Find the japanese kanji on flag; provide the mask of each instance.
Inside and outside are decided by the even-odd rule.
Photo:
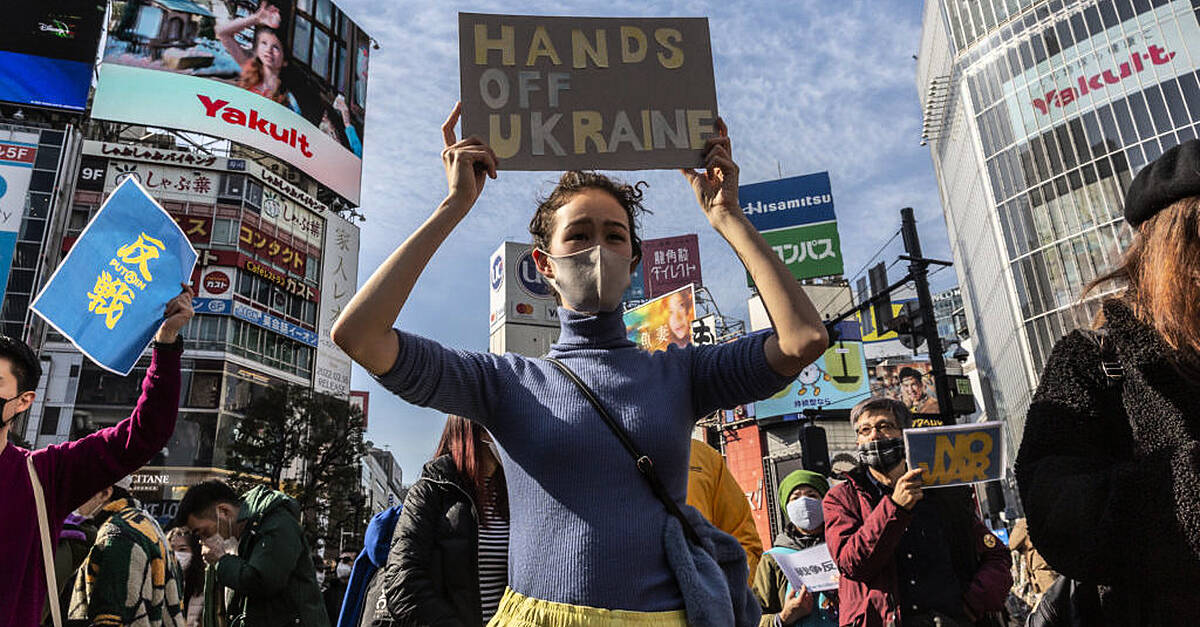
[[[127,177],[113,192],[92,219],[30,307],[99,366],[122,375],[129,374],[163,322],[166,304],[180,292],[181,283],[188,282],[198,255],[176,222],[133,177]]]

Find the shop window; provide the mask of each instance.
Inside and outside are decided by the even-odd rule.
[[[57,170],[61,149],[56,146],[41,146],[38,150],[33,167],[40,170],[48,170],[53,171]]]
[[[261,207],[263,195],[263,189],[262,185],[253,179],[249,179],[246,183],[245,196],[245,204],[256,210],[255,213],[258,213],[257,209]]]
[[[36,242],[40,243],[44,234],[45,225],[45,221],[41,219],[30,218],[26,218],[22,221],[21,228],[20,239],[26,241]]]
[[[224,218],[216,218],[213,222],[211,242],[215,245],[226,245],[233,246],[237,244],[239,235],[240,221],[234,219]]]
[[[306,64],[310,63],[310,57],[309,52],[312,35],[312,24],[306,19],[300,16],[296,16],[295,21],[293,43],[293,57],[297,60]]]
[[[206,408],[214,409],[219,406],[222,378],[222,373],[204,372],[195,372],[188,393],[187,407]]]
[[[57,432],[58,424],[61,412],[61,407],[43,407],[41,422],[39,428],[39,435],[44,436],[54,436]]]
[[[218,188],[218,198],[221,200],[231,201],[238,204],[242,201],[245,190],[245,184],[246,178],[244,174],[226,173],[221,173],[220,182]]]

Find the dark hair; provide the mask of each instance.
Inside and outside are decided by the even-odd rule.
[[[898,379],[902,381],[907,378],[917,378],[919,381],[924,379],[922,373],[914,368],[906,366],[901,369],[898,374]]]
[[[498,514],[508,521],[509,515],[506,485],[502,468],[497,459],[497,468],[490,484],[480,471],[482,467],[481,456],[487,454],[481,437],[488,432],[485,429],[462,417],[454,415],[449,415],[442,435],[436,450],[435,457],[450,455],[458,471],[467,481],[473,492],[472,497],[480,513],[479,524],[482,528],[487,526],[482,514],[482,509],[485,502],[492,501]]]
[[[108,501],[111,502],[131,498],[131,494],[128,490],[120,486],[114,485],[110,487],[112,491]]]
[[[0,359],[5,359],[9,361],[13,376],[16,380],[18,393],[22,393],[36,389],[42,373],[41,365],[33,351],[25,342],[5,335],[0,337]]]
[[[187,519],[191,516],[206,518],[211,517],[211,510],[220,503],[237,504],[239,500],[238,496],[228,484],[218,480],[208,480],[195,485],[189,488],[181,501],[171,526],[187,526]]]
[[[555,212],[573,197],[584,190],[593,189],[604,191],[612,195],[624,209],[627,216],[633,255],[635,259],[641,258],[641,240],[637,233],[637,220],[641,215],[651,213],[642,204],[643,193],[642,188],[648,185],[643,181],[630,185],[595,172],[572,170],[563,173],[556,186],[548,196],[541,198],[529,225],[529,231],[533,238],[533,245],[545,251],[549,250]]]
[[[205,565],[201,557],[201,546],[198,537],[185,526],[178,525],[169,528],[166,533],[169,547],[171,539],[176,536],[182,537],[187,543],[192,553],[192,558],[188,566],[183,572],[184,594],[183,602],[185,607],[197,593],[203,593]]]
[[[899,428],[903,430],[911,427],[912,421],[912,415],[908,408],[900,401],[891,398],[878,396],[869,398],[860,402],[853,407],[850,413],[850,421],[852,428],[856,425],[859,418],[864,414],[878,412],[889,412],[896,421]]]

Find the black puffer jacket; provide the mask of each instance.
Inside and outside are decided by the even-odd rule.
[[[1153,329],[1139,321],[1125,303],[1111,299],[1105,303],[1105,360],[1094,338],[1078,330],[1060,340],[1053,351],[1030,409],[1015,470],[1033,544],[1057,572],[1084,582],[1100,585],[1101,603],[1108,625],[1200,625],[1200,466],[1200,384],[1180,375],[1169,359],[1169,349]],[[1120,381],[1105,376],[1101,361],[1119,360],[1124,372]]]
[[[482,627],[482,613],[479,589],[477,553],[478,533],[477,511],[470,495],[471,491],[455,466],[451,457],[447,455],[432,460],[424,466],[421,477],[408,491],[393,537],[393,542],[384,572],[384,588],[389,610],[398,625],[419,627]]]

